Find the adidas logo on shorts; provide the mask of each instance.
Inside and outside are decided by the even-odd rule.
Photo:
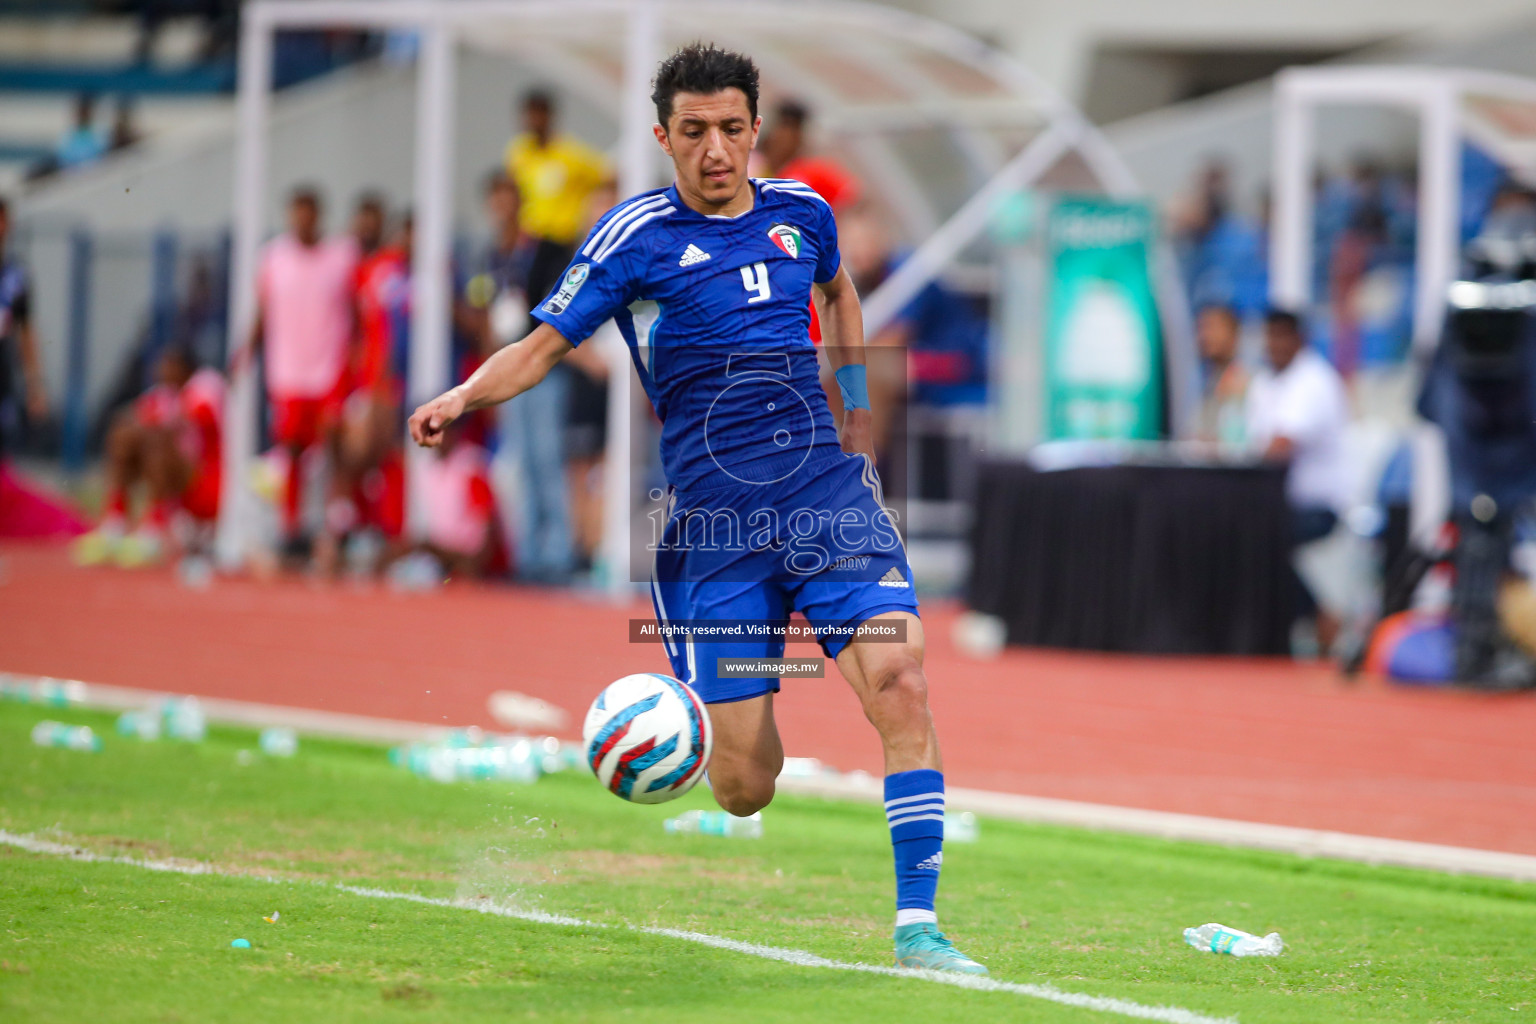
[[[681,267],[688,267],[711,259],[711,255],[703,251],[695,245],[690,243],[681,257],[678,264]]]
[[[905,579],[899,570],[893,566],[886,572],[878,582],[880,586],[884,587],[899,588],[909,588],[910,584]]]
[[[934,854],[915,865],[915,870],[921,870],[940,871],[942,863],[943,855],[942,851]]]

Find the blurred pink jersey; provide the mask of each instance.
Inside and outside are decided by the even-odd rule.
[[[320,398],[331,394],[338,386],[345,368],[353,329],[353,301],[358,248],[351,238],[325,239],[312,246],[305,246],[289,233],[272,240],[263,251],[258,282],[259,295],[264,318],[267,386],[270,394],[287,398]]]
[[[465,555],[474,555],[484,545],[494,512],[494,500],[489,481],[489,459],[486,450],[471,443],[460,441],[438,457],[422,461],[427,483],[423,490],[427,497],[428,540],[444,550]]]

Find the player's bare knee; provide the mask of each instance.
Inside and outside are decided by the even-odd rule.
[[[927,698],[926,677],[922,667],[916,658],[908,656],[894,661],[873,674],[866,702],[889,706],[926,708]]]

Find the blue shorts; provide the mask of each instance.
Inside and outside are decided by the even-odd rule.
[[[770,485],[744,483],[702,492],[671,492],[665,532],[656,550],[651,595],[660,623],[706,620],[712,623],[781,624],[796,610],[811,624],[826,655],[834,659],[849,642],[849,630],[877,615],[895,611],[918,613],[905,551],[886,508],[873,465],[865,457],[837,454]],[[778,677],[719,677],[718,658],[781,658],[786,650],[783,634],[769,634],[701,642],[690,633],[665,640],[674,675],[690,684],[707,704],[743,700],[780,689]]]

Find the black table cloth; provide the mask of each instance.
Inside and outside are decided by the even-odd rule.
[[[1182,654],[1287,655],[1295,600],[1289,561],[1292,534],[1282,467],[1128,465],[1039,471],[1020,461],[992,461],[980,467],[971,542],[970,606],[1005,620],[1009,643],[1097,650]]]

